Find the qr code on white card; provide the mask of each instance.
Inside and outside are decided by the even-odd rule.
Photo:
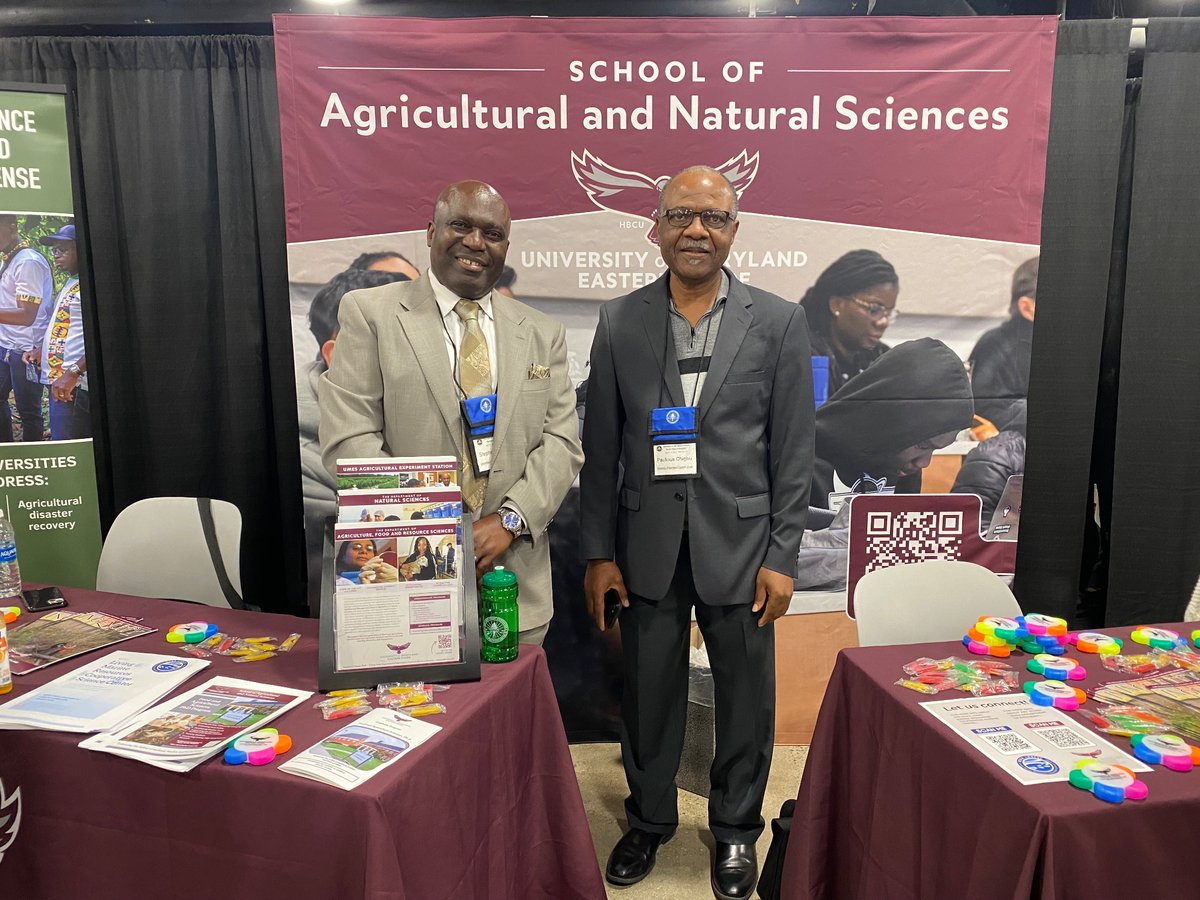
[[[1072,729],[1067,727],[1038,729],[1037,734],[1048,743],[1059,749],[1073,749],[1094,746],[1092,742]]]
[[[993,729],[980,729],[974,731],[980,738],[988,743],[998,752],[1005,755],[1013,755],[1039,751],[1039,748],[1020,735],[1011,731],[1006,727]]]
[[[963,511],[892,512],[877,511],[867,514],[866,533],[867,572],[891,566],[933,560],[956,560],[961,557],[963,538]]]

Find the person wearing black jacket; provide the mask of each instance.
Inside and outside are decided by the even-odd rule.
[[[998,430],[1004,431],[1014,419],[1023,414],[1027,397],[1036,301],[1039,258],[1035,257],[1023,263],[1015,270],[1012,283],[1009,321],[981,335],[969,358],[976,411],[995,425]]]
[[[961,359],[942,342],[928,337],[897,345],[845,385],[816,411],[816,460],[810,504],[828,509],[828,495],[834,490],[833,472],[855,493],[878,492],[894,485],[901,494],[920,491],[920,471],[930,464],[933,451],[951,443],[959,431],[971,426],[973,417],[971,384]]]

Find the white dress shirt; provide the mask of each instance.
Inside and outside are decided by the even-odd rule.
[[[465,332],[465,326],[454,309],[460,298],[438,280],[431,268],[428,275],[443,322],[446,347],[452,371],[456,376],[457,382],[459,348]],[[491,391],[495,393],[497,384],[497,366],[495,320],[492,304],[492,291],[477,300],[480,306],[479,323],[487,345],[491,370]]]

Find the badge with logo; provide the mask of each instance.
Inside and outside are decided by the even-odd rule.
[[[467,432],[468,442],[473,470],[477,476],[489,475],[492,463],[493,441],[496,417],[497,397],[495,393],[462,400],[460,406]]]
[[[652,476],[656,480],[698,477],[698,438],[696,406],[656,408],[651,411],[648,431],[652,446]]]

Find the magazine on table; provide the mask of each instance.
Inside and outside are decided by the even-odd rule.
[[[440,731],[440,726],[388,709],[380,708],[372,711],[283,763],[279,770],[347,790],[358,787]]]
[[[150,709],[120,727],[85,739],[79,746],[141,761],[172,771],[186,772],[218,753],[239,737],[259,729],[312,695],[309,691],[218,676],[194,689]]]
[[[16,675],[23,675],[61,661],[153,632],[158,629],[143,626],[126,619],[100,612],[85,612],[52,611],[33,621],[21,625],[8,631],[12,672]]]
[[[119,727],[207,666],[210,662],[199,659],[182,659],[174,656],[123,651],[115,651],[0,705],[0,729],[29,728],[80,733],[103,731]]]

